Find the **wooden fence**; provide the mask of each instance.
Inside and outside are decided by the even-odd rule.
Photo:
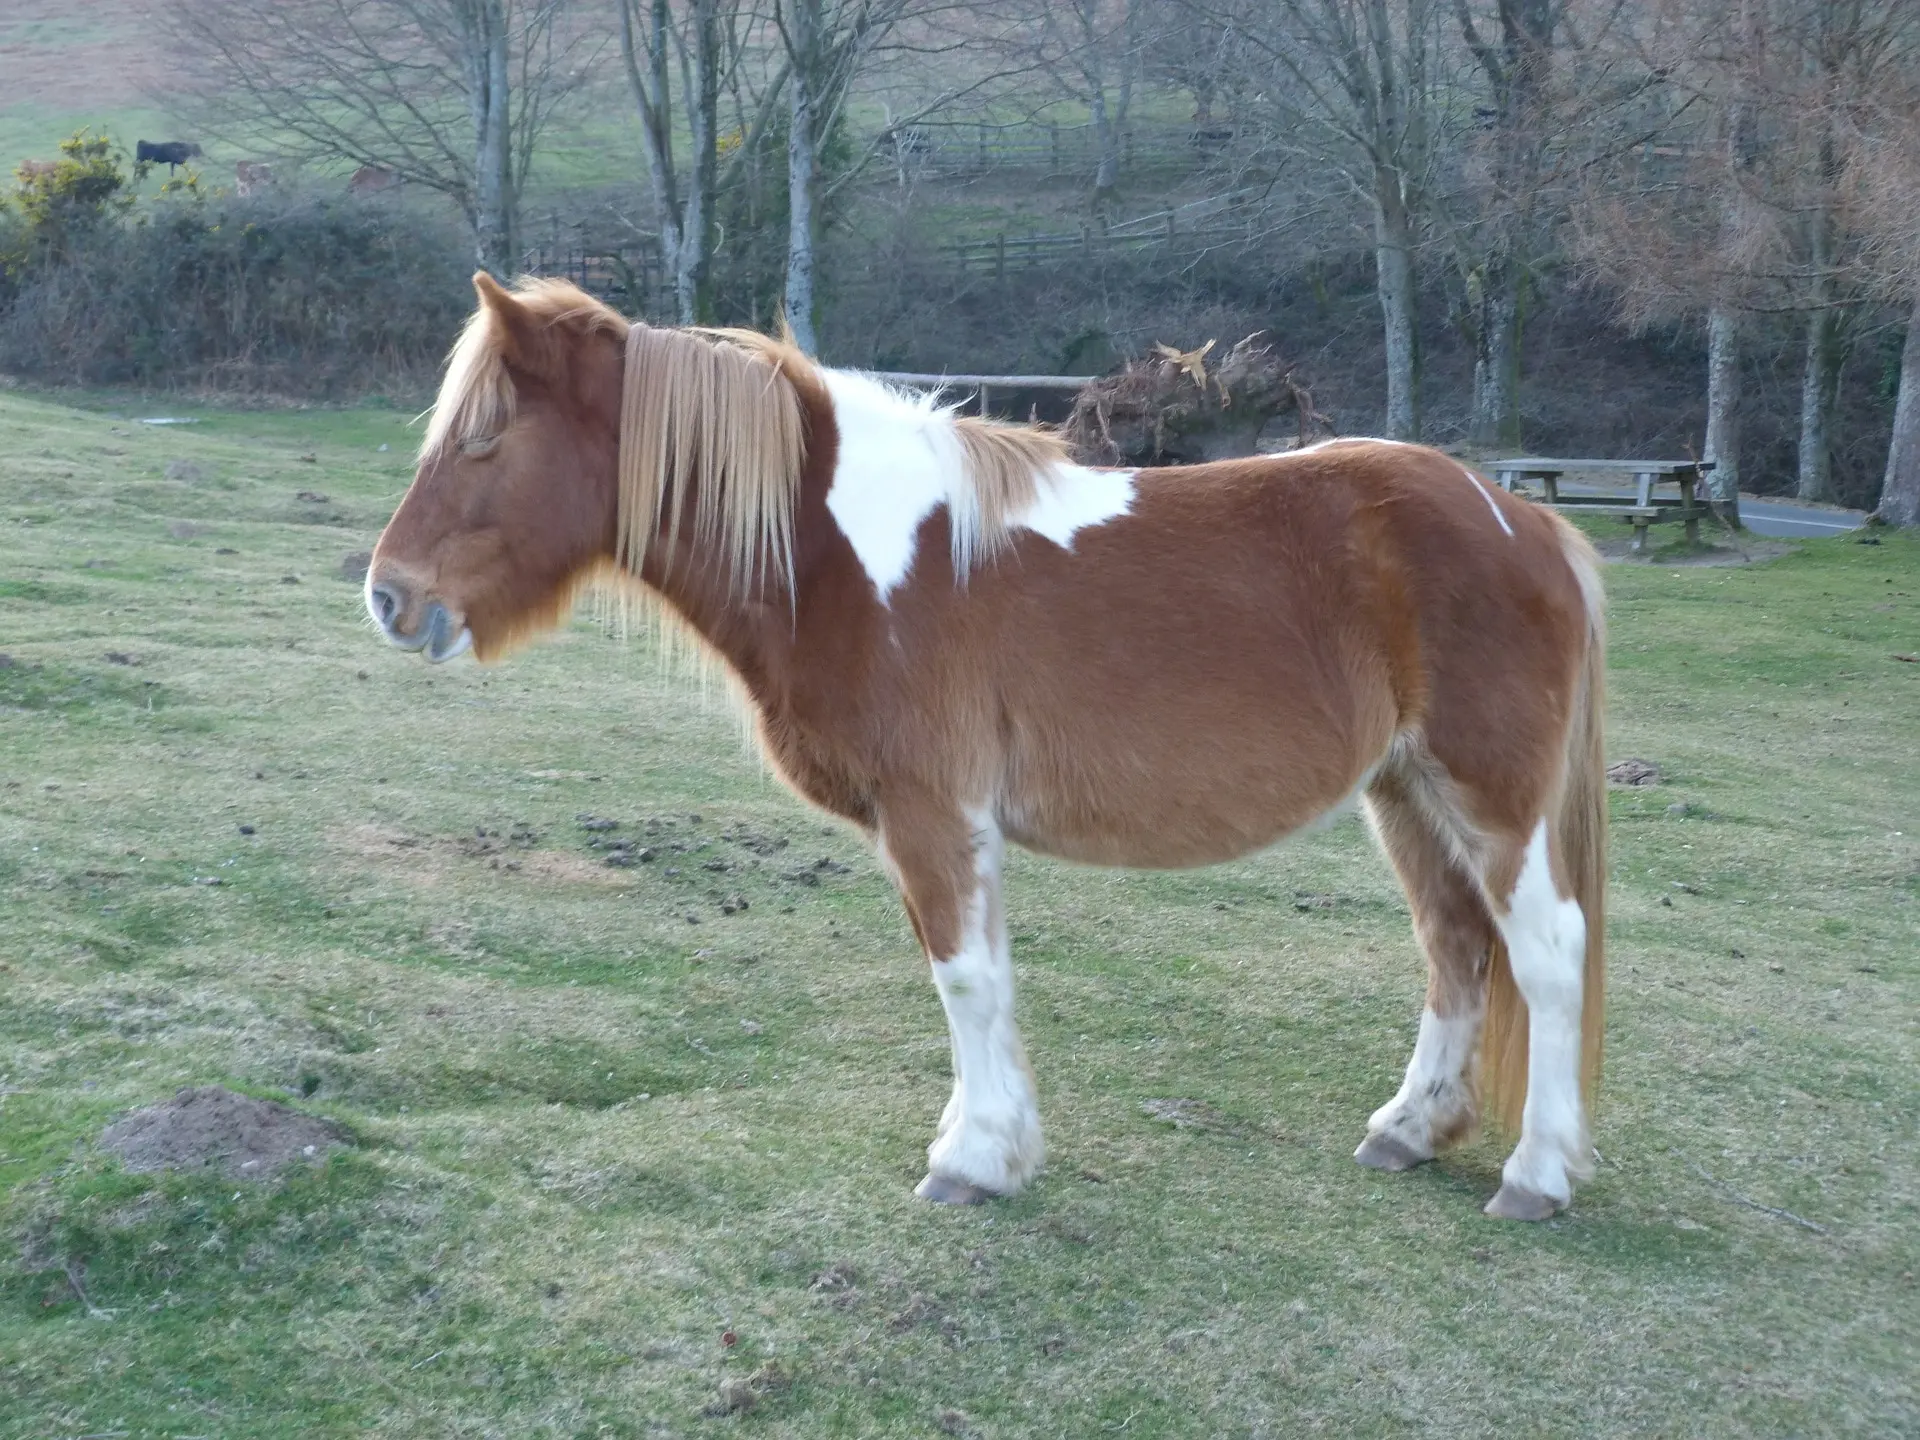
[[[673,287],[658,248],[644,244],[604,249],[542,247],[528,251],[521,260],[524,273],[569,280],[590,294],[634,311],[651,314],[670,313],[674,306]]]
[[[985,270],[1002,279],[1009,268],[1029,268],[1051,260],[1116,252],[1137,252],[1183,247],[1191,250],[1234,243],[1248,238],[1249,228],[1240,213],[1257,192],[1242,190],[1102,226],[1085,223],[1077,231],[1025,236],[998,235],[976,240],[951,242],[939,248],[963,272]]]
[[[911,372],[872,372],[878,379],[895,385],[925,389],[972,388],[976,390],[977,411],[982,417],[988,414],[992,390],[1052,390],[1076,392],[1099,377],[1089,376],[943,374]]]
[[[1096,169],[1100,159],[1100,143],[1092,123],[1077,123],[925,121],[898,127],[888,133],[890,156],[905,175],[951,175],[983,172],[998,168],[1039,170],[1050,175],[1078,174]],[[1210,159],[1234,140],[1232,127],[1136,120],[1120,127],[1118,139],[1122,167],[1149,164],[1190,165]]]

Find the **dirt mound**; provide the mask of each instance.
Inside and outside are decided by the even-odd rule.
[[[172,1099],[134,1112],[105,1128],[100,1147],[119,1156],[129,1171],[217,1168],[235,1179],[261,1179],[294,1162],[323,1160],[331,1147],[351,1143],[347,1131],[333,1122],[298,1112],[285,1105],[237,1094],[219,1085],[181,1089]]]
[[[1325,421],[1313,408],[1310,395],[1289,366],[1258,341],[1258,332],[1244,339],[1208,368],[1214,340],[1188,352],[1157,343],[1151,356],[1127,363],[1118,373],[1092,381],[1079,392],[1062,435],[1082,463],[1113,465],[1188,464],[1254,454],[1261,431],[1272,417],[1290,406],[1297,413],[1302,445],[1311,429]]]
[[[1607,766],[1607,778],[1612,784],[1628,787],[1640,787],[1658,783],[1661,777],[1658,767],[1653,763],[1637,758],[1627,758]]]

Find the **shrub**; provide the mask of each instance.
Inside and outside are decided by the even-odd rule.
[[[414,206],[348,197],[206,195],[192,176],[145,202],[135,200],[123,163],[110,149],[88,149],[62,162],[56,175],[31,177],[0,222],[0,256],[6,257],[6,282],[0,290],[0,368],[62,383],[197,387],[334,398],[387,389],[414,390],[428,382],[471,303],[466,245],[453,226]]]

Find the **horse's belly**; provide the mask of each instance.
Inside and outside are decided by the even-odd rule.
[[[1185,868],[1230,861],[1258,850],[1342,807],[1365,782],[1368,760],[1355,756],[1328,767],[1288,769],[1278,748],[1270,756],[1248,755],[1242,764],[1207,768],[1215,773],[1197,774],[1192,764],[1170,754],[1162,767],[1135,771],[1109,785],[1092,780],[1017,788],[1002,799],[1000,821],[1005,835],[1025,848],[1077,862],[1135,868]]]

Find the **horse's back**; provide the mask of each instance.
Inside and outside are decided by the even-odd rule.
[[[1449,458],[1421,447],[1351,441],[1284,456],[1139,472],[1127,514],[1074,536],[1070,550],[1032,536],[970,581],[964,604],[988,674],[1004,770],[1008,833],[1038,848],[1100,862],[1154,865],[1208,863],[1256,848],[1336,807],[1371,774],[1397,736],[1417,727],[1450,752],[1468,728],[1503,723],[1527,698],[1498,675],[1552,671],[1579,602],[1554,517],[1493,491]]]

